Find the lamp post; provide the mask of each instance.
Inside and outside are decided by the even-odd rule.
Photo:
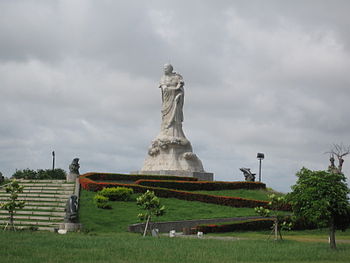
[[[55,168],[55,151],[53,151],[52,154],[53,159],[52,170],[56,169]]]
[[[264,158],[264,153],[257,153],[257,157],[259,160],[259,182],[261,182],[261,162]]]

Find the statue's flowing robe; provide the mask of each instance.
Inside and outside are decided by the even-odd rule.
[[[184,93],[183,87],[177,88],[178,83],[184,81],[181,75],[173,72],[170,76],[166,75],[162,77],[160,82],[160,86],[162,90],[162,117],[161,132],[161,136],[172,137],[185,137],[182,129],[183,115]]]

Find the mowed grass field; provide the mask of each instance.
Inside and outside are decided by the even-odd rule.
[[[133,195],[133,201],[125,202],[112,202],[112,210],[97,209],[92,200],[95,193],[82,190],[80,206],[80,219],[86,229],[82,232],[63,235],[47,232],[31,231],[5,232],[0,230],[0,263],[13,263],[22,262],[35,263],[39,262],[56,263],[104,262],[141,263],[155,262],[170,263],[202,262],[206,263],[247,262],[335,262],[350,262],[350,231],[344,232],[337,232],[338,250],[332,251],[329,247],[327,240],[327,230],[293,231],[284,233],[285,240],[281,242],[267,240],[270,231],[248,232],[237,232],[218,234],[207,234],[203,238],[191,237],[180,237],[170,238],[164,235],[157,238],[148,236],[144,238],[139,234],[127,233],[127,225],[138,222],[137,215],[140,211],[136,204],[135,200],[138,195]],[[235,217],[256,216],[253,208],[236,208],[198,202],[193,202],[169,198],[161,198],[162,203],[167,207],[167,214],[154,220],[161,221],[207,218]],[[272,191],[231,190],[227,191],[216,191],[211,194],[235,196],[254,199],[266,200],[267,196]]]
[[[72,233],[65,235],[43,232],[0,232],[0,263],[14,263],[21,262],[36,263],[40,262],[51,263],[70,263],[111,262],[115,263],[120,262],[137,263],[160,262],[164,263],[195,262],[211,263],[248,262],[349,262],[350,254],[350,244],[339,244],[336,251],[330,251],[327,243],[311,242],[286,241],[280,242],[268,241],[260,239],[256,240],[219,240],[213,239],[183,238],[177,237],[173,238],[165,237],[155,238],[149,237],[143,238],[139,234],[123,233],[112,233],[94,234]]]

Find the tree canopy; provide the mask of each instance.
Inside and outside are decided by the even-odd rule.
[[[292,186],[292,191],[288,196],[292,206],[294,214],[299,217],[304,218],[320,227],[324,227],[328,226],[330,229],[330,239],[331,247],[335,249],[335,229],[346,229],[349,225],[350,221],[349,217],[350,213],[350,208],[348,195],[350,192],[346,182],[346,177],[341,173],[337,173],[326,171],[312,171],[306,168],[303,168],[296,174],[298,178],[296,185]]]

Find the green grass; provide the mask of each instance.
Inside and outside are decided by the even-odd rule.
[[[97,208],[93,203],[92,198],[96,194],[82,189],[80,199],[80,206],[79,213],[81,222],[87,230],[98,232],[126,232],[128,225],[141,222],[137,219],[137,215],[141,212],[135,201],[123,202],[111,202],[112,208],[109,210]],[[181,200],[173,198],[161,198],[161,202],[166,206],[166,215],[154,219],[154,221],[170,221],[195,219],[218,218],[236,217],[257,216],[253,208],[238,208],[205,203],[201,202],[189,201]],[[133,200],[135,200],[137,195],[133,194]]]
[[[244,240],[234,241],[206,239],[170,238],[166,237],[156,238],[149,237],[143,238],[139,235],[127,233],[90,235],[79,233],[74,233],[65,235],[43,232],[24,232],[0,232],[0,247],[1,263],[15,263],[20,262],[35,263],[40,262],[51,263],[70,262],[79,263],[102,262],[107,263],[111,262],[116,263],[122,262],[137,263],[159,262],[166,263],[180,262],[185,263],[201,262],[203,263],[254,262],[316,262],[320,263],[333,262],[349,262],[350,254],[350,244],[339,244],[337,251],[331,251],[326,243],[307,243],[292,241],[279,242],[259,240]]]
[[[273,194],[277,194],[281,195],[281,193],[278,193],[271,190],[252,190],[239,189],[235,190],[227,190],[207,191],[195,191],[193,192],[199,193],[215,195],[222,196],[237,197],[253,199],[258,200],[263,200],[267,201],[268,199],[268,195]]]
[[[290,240],[295,240],[309,242],[319,242],[328,243],[328,229],[313,229],[315,230],[291,231],[282,231],[283,239]],[[217,233],[213,233],[207,234],[207,236],[226,237],[233,237],[238,238],[260,240],[266,240],[270,235],[272,231],[234,231],[236,232]],[[336,231],[336,240],[340,243],[346,243],[350,244],[350,229],[343,231]],[[273,236],[269,237],[273,239]]]

